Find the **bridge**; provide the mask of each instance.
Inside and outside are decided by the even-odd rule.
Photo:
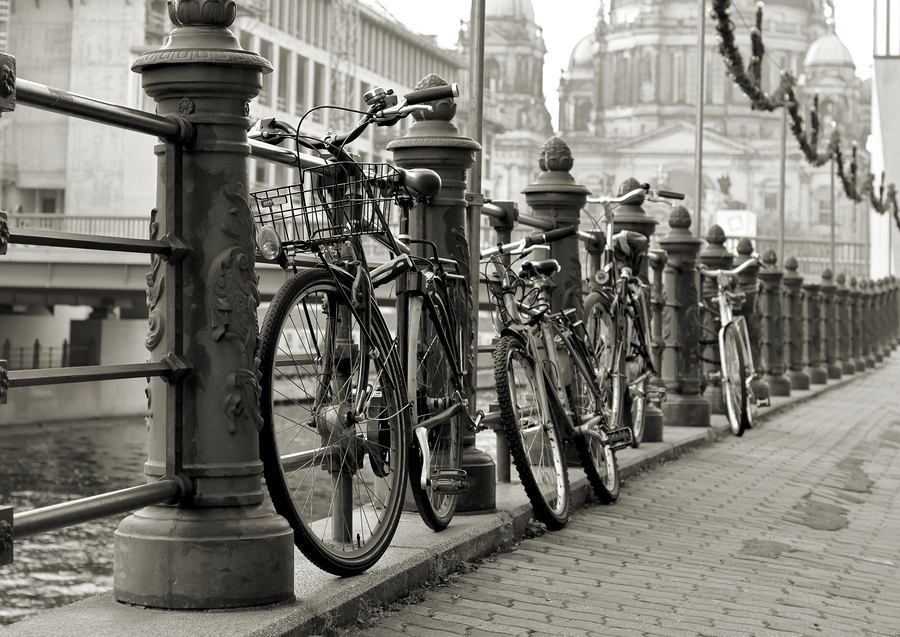
[[[0,214],[0,254],[9,268],[50,301],[67,295],[102,310],[108,299],[148,299],[149,319],[141,339],[127,339],[137,362],[99,361],[97,365],[17,371],[0,362],[0,409],[40,409],[40,400],[26,392],[39,388],[134,381],[145,393],[150,452],[144,467],[148,482],[125,490],[20,513],[0,505],[0,564],[15,560],[15,540],[108,515],[132,512],[115,534],[115,584],[112,592],[12,626],[10,634],[146,633],[151,625],[169,633],[264,634],[310,634],[346,620],[364,604],[389,601],[417,582],[443,575],[456,564],[511,544],[526,531],[530,516],[509,476],[501,440],[493,458],[467,439],[471,491],[460,511],[485,515],[458,518],[446,533],[434,534],[403,526],[384,563],[358,579],[324,577],[295,555],[291,528],[267,503],[260,475],[255,317],[261,289],[277,289],[285,274],[256,267],[246,180],[249,156],[293,167],[313,159],[247,141],[246,103],[256,95],[269,62],[242,49],[227,29],[233,16],[210,0],[204,12],[195,12],[196,1],[171,4],[179,26],[161,50],[145,53],[134,64],[159,111],[153,115],[19,79],[0,108],[37,107],[159,138],[158,207],[140,237],[27,227]],[[900,334],[897,280],[876,280],[823,271],[816,279],[805,279],[797,261],[769,252],[761,258],[767,269],[747,268],[739,283],[747,298],[745,313],[760,377],[754,379],[756,396],[771,398],[770,414],[884,370]],[[721,438],[721,386],[716,399],[715,360],[700,356],[698,266],[753,261],[754,245],[743,239],[732,254],[719,227],[702,240],[693,235],[689,211],[674,208],[650,270],[639,273],[653,286],[653,358],[670,399],[648,407],[648,446],[624,466],[628,476],[691,448]],[[477,141],[463,136],[451,122],[453,108],[419,121],[393,147],[398,163],[441,171],[444,189],[430,204],[434,218],[448,219],[442,233],[452,245],[444,256],[461,262],[480,241],[481,215],[486,214],[501,238],[512,232],[517,218],[513,207],[486,204],[478,190]],[[589,191],[570,176],[571,154],[563,141],[552,137],[542,151],[540,177],[524,192],[536,224],[547,229],[577,222]],[[574,239],[553,244],[549,255],[564,265],[553,293],[554,308],[581,305],[583,275]],[[650,236],[657,222],[637,204],[622,211],[617,228]],[[574,480],[577,501],[588,498],[584,480]],[[71,249],[66,261],[43,248]],[[595,235],[585,260],[593,264],[597,253]],[[10,289],[10,300],[23,300],[28,292]],[[466,318],[476,335],[480,327],[475,316]],[[476,175],[467,191],[467,170]]]

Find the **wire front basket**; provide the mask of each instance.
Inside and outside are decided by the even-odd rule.
[[[302,169],[300,183],[251,193],[256,205],[254,219],[257,227],[270,226],[277,232],[289,261],[297,252],[310,252],[320,246],[342,242],[353,236],[389,233],[390,212],[394,202],[394,186],[398,172],[392,165],[380,163],[337,162],[321,167]]]

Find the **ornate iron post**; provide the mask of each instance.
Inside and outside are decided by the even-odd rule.
[[[876,362],[874,351],[874,312],[875,308],[874,299],[874,283],[871,279],[867,280],[860,281],[861,295],[862,337],[862,355],[867,368],[874,367]]]
[[[876,363],[880,363],[884,361],[883,346],[883,296],[880,281],[870,280],[869,287],[872,293],[871,308],[871,351]]]
[[[878,326],[877,330],[879,347],[877,348],[883,359],[889,357],[891,349],[888,344],[889,320],[888,291],[888,285],[886,277],[878,280],[876,285],[878,302],[877,321]]]
[[[146,341],[151,361],[173,360],[189,372],[180,384],[151,380],[148,390],[149,457],[144,469],[149,481],[171,476],[183,482],[188,495],[175,505],[146,507],[123,520],[115,534],[114,596],[125,603],[172,609],[214,609],[268,604],[293,599],[293,534],[286,521],[263,503],[258,442],[260,425],[258,371],[254,361],[259,296],[254,265],[254,225],[247,199],[249,103],[261,90],[261,77],[272,65],[256,54],[244,51],[229,28],[235,17],[235,0],[169,0],[169,16],[176,26],[159,50],[145,53],[131,67],[142,76],[143,89],[156,101],[159,115],[175,118],[196,131],[191,143],[158,145],[158,218],[151,220],[151,236],[185,244],[191,248],[181,264],[153,259],[148,277],[149,330]]]
[[[824,361],[822,342],[821,307],[821,288],[820,284],[808,282],[803,284],[803,290],[806,297],[807,317],[807,352],[809,368],[809,375],[811,384],[827,384],[828,373]]]
[[[783,309],[783,282],[784,274],[777,266],[777,256],[774,250],[770,249],[763,255],[762,259],[767,268],[760,271],[759,277],[763,282],[764,305],[766,318],[764,339],[766,346],[766,379],[772,396],[790,396],[791,386],[791,381],[785,374],[786,369],[785,360],[785,337]]]
[[[669,220],[670,231],[660,239],[660,244],[667,254],[667,260],[663,274],[665,301],[661,326],[665,347],[661,372],[667,391],[667,400],[663,406],[664,420],[667,425],[710,426],[710,404],[701,394],[699,302],[697,259],[703,240],[694,236],[690,230],[691,216],[685,207],[679,206],[672,211]]]
[[[737,313],[744,316],[746,320],[749,334],[753,363],[757,373],[750,383],[757,400],[767,400],[770,395],[770,389],[767,382],[762,377],[763,370],[762,351],[762,317],[758,307],[759,289],[758,273],[761,267],[757,264],[749,266],[742,272],[738,274],[738,282],[746,297],[744,305]],[[753,258],[754,248],[751,240],[745,237],[738,244],[734,268]]]
[[[783,281],[788,297],[788,321],[789,377],[791,381],[791,389],[796,390],[808,390],[810,386],[810,379],[805,370],[808,361],[804,355],[806,340],[804,328],[803,299],[803,276],[798,273],[798,263],[793,256],[786,259]]]
[[[712,312],[702,312],[700,318],[704,328],[701,333],[703,381],[707,383],[703,394],[709,402],[712,414],[727,414],[720,379],[721,372],[720,355],[717,337],[718,315],[718,306],[712,305]],[[726,236],[723,229],[718,225],[712,225],[709,230],[706,239],[707,245],[700,255],[700,262],[711,269],[729,269],[733,267],[734,255],[725,248]],[[709,299],[717,293],[717,282],[709,277],[701,276],[701,285],[702,299]],[[710,380],[710,373],[715,375]]]
[[[849,289],[850,317],[851,359],[856,372],[864,371],[866,367],[865,359],[862,353],[863,349],[863,323],[861,301],[861,291],[859,283],[855,277],[851,277]]]
[[[429,203],[424,238],[434,242],[437,246],[439,256],[456,260],[459,264],[461,272],[469,278],[470,288],[465,294],[465,316],[478,310],[472,308],[472,284],[477,281],[478,272],[470,272],[470,248],[467,231],[467,204],[466,195],[467,173],[474,163],[476,151],[482,150],[480,144],[462,135],[452,121],[457,111],[455,100],[449,98],[429,103],[433,109],[431,113],[414,112],[415,121],[405,136],[393,140],[387,145],[397,165],[404,168],[428,168],[437,172],[442,180],[442,191]],[[475,435],[466,430],[464,437],[463,466],[470,485],[469,491],[459,497],[458,508],[460,512],[490,510],[496,508],[496,468],[492,458],[475,447]],[[477,381],[477,345],[470,337],[468,348],[469,369],[467,397],[474,404]],[[431,73],[418,82],[416,89],[448,84],[441,78]]]
[[[573,165],[573,157],[567,144],[560,137],[550,137],[542,147],[538,164],[541,171],[536,180],[522,190],[528,205],[536,217],[553,222],[556,228],[579,224],[579,212],[584,206],[591,190],[585,186],[578,184],[569,172]],[[550,258],[556,259],[560,265],[560,271],[554,278],[554,286],[551,292],[551,309],[555,312],[575,307],[578,318],[583,318],[583,308],[582,273],[579,252],[579,240],[577,235],[550,243]]]
[[[839,325],[835,294],[837,288],[833,281],[833,272],[827,268],[822,274],[821,293],[821,303],[820,310],[822,318],[822,341],[824,350],[823,355],[827,372],[827,378],[832,379],[840,379],[842,375],[842,369],[839,356]]]
[[[663,271],[667,261],[667,254],[662,250],[651,250],[649,254],[650,267],[653,271],[650,304],[652,314],[651,323],[652,354],[654,367],[659,373],[651,378],[650,385],[665,388],[665,384],[662,378],[663,358],[665,347],[665,341],[662,335],[662,317],[665,304],[665,295],[663,285]],[[650,401],[647,405],[643,440],[647,442],[663,442],[664,418],[661,401]]]
[[[846,278],[843,272],[837,275],[836,306],[839,318],[840,348],[839,354],[841,367],[843,375],[851,375],[855,373],[856,367],[852,360],[852,310],[850,296],[850,291],[846,284]]]

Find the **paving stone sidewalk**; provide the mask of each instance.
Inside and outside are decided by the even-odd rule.
[[[780,414],[739,438],[731,436],[629,480],[614,506],[588,505],[576,512],[565,529],[523,541],[513,551],[492,556],[441,584],[416,593],[417,603],[395,604],[375,621],[337,634],[383,637],[405,634],[421,637],[498,635],[571,637],[606,636],[645,637],[835,635],[900,635],[900,382],[900,361],[895,355],[883,369]]]

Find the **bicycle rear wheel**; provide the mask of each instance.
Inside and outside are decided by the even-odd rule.
[[[598,422],[585,434],[576,433],[573,442],[583,468],[596,496],[601,503],[608,504],[618,500],[620,488],[618,469],[615,452],[606,442],[607,434],[603,427]],[[600,397],[578,363],[579,360],[590,370],[590,362],[581,350],[576,346],[569,349],[569,365],[571,372],[571,381],[566,389],[570,407],[573,412],[573,424],[578,427],[601,410]]]
[[[638,448],[643,439],[646,410],[646,395],[648,384],[647,367],[640,341],[639,326],[629,318],[629,339],[625,365],[626,371],[626,387],[624,392],[623,409],[623,423],[632,430],[632,448]]]
[[[748,410],[747,379],[744,348],[737,326],[731,323],[724,327],[721,339],[721,357],[723,390],[726,406],[727,415],[732,432],[737,436],[742,436],[746,428]]]
[[[541,387],[537,384],[544,382],[543,376],[521,341],[512,336],[502,336],[494,352],[494,372],[502,425],[506,433],[510,452],[518,473],[538,520],[554,530],[562,528],[568,520],[570,507],[569,483],[562,442],[552,411],[541,398]]]
[[[345,576],[359,573],[373,566],[387,548],[399,522],[407,479],[408,413],[402,393],[401,373],[394,346],[377,308],[373,308],[370,330],[363,329],[351,312],[347,301],[353,280],[350,276],[322,269],[308,269],[290,278],[275,296],[266,315],[259,340],[263,426],[260,436],[260,449],[267,488],[276,511],[287,519],[294,531],[295,543],[309,560],[329,573]]]
[[[601,406],[610,429],[616,429],[620,427],[623,419],[625,386],[625,352],[618,353],[616,348],[620,341],[617,337],[618,327],[607,298],[597,293],[591,293],[585,301],[585,325],[594,365],[600,387]]]
[[[408,330],[406,334],[406,365],[408,396],[415,401],[417,423],[423,423],[460,400],[461,394],[457,376],[453,373],[455,363],[440,340],[437,323],[448,325],[449,317],[441,297],[434,295],[428,298],[434,303],[431,312],[421,297],[408,297]],[[461,472],[462,458],[462,435],[459,415],[455,416],[419,432],[419,428],[414,426],[415,447],[410,458],[410,489],[420,515],[427,526],[437,532],[446,528],[454,515],[458,499],[457,485],[465,478]],[[428,453],[430,460],[430,475],[426,476],[423,484],[424,452]]]

